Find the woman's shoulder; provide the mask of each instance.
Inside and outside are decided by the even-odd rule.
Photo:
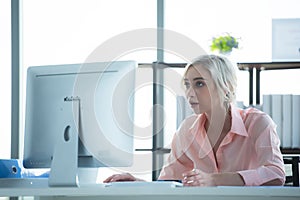
[[[174,140],[175,139],[177,144],[183,144],[186,142],[190,143],[188,142],[194,137],[191,133],[195,132],[193,130],[197,129],[199,125],[200,117],[202,115],[192,114],[184,119],[178,128],[174,136]]]
[[[241,109],[243,118],[246,119],[250,118],[253,119],[261,119],[263,118],[270,119],[270,116],[266,113],[259,109],[254,107],[247,107],[249,108]]]
[[[275,124],[271,117],[266,113],[262,111],[257,108],[253,107],[248,107],[250,108],[243,109],[241,112],[242,117],[246,127],[256,126],[254,127],[259,128],[263,130],[269,126],[271,126],[275,125]]]
[[[193,128],[197,123],[198,122],[201,115],[193,114],[189,116],[184,119],[181,123],[178,129],[178,131],[184,131],[184,132],[189,129]]]
[[[196,120],[202,115],[193,114],[191,115],[186,117],[183,121],[183,123],[192,123],[196,121],[194,120]]]
[[[191,125],[195,123],[199,118],[201,115],[193,114],[187,117],[183,120],[182,124]]]

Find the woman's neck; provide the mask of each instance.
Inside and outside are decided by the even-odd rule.
[[[231,129],[231,108],[227,109],[223,108],[216,108],[209,113],[205,113],[207,119],[205,123],[205,128],[208,136],[213,147],[216,143],[219,143],[221,138],[221,141]]]
[[[207,119],[206,125],[207,127],[205,128],[209,128],[211,126],[222,126],[223,128],[222,123],[224,126],[226,125],[230,122],[231,116],[231,108],[225,109],[227,108],[221,107],[215,107],[209,112],[203,113],[205,114]]]

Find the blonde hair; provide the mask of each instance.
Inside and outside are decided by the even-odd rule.
[[[237,67],[233,65],[227,57],[218,55],[202,55],[193,60],[192,63],[186,65],[184,76],[185,76],[189,68],[193,66],[200,65],[206,69],[210,74],[215,85],[218,93],[218,95],[220,98],[220,103],[224,103],[223,104],[227,110],[228,109],[231,103],[235,102],[236,94],[237,81],[236,72]]]

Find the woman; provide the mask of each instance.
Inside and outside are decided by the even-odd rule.
[[[285,176],[283,159],[279,147],[280,141],[276,132],[276,126],[270,117],[266,114],[254,108],[242,109],[237,108],[234,104],[236,87],[236,70],[226,57],[211,55],[203,55],[187,66],[184,78],[186,97],[195,114],[185,119],[178,130],[174,135],[171,147],[171,152],[168,159],[168,163],[163,168],[158,179],[165,180],[181,180],[185,186],[207,186],[230,185],[242,186],[243,185],[251,186],[266,185],[283,185],[285,181]],[[121,181],[136,181],[140,180],[127,173],[109,176],[104,182]]]

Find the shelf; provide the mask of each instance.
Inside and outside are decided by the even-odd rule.
[[[280,148],[280,149],[283,155],[284,154],[300,154],[300,148]]]
[[[237,63],[239,69],[242,70],[247,70],[255,68],[255,69],[266,70],[286,69],[296,69],[300,68],[300,61],[293,61],[289,62],[265,62],[241,63]]]
[[[284,155],[283,158],[285,164],[289,164],[292,165],[292,174],[286,176],[286,180],[285,184],[288,185],[292,183],[292,186],[299,187],[299,167],[300,159],[299,155]]]

